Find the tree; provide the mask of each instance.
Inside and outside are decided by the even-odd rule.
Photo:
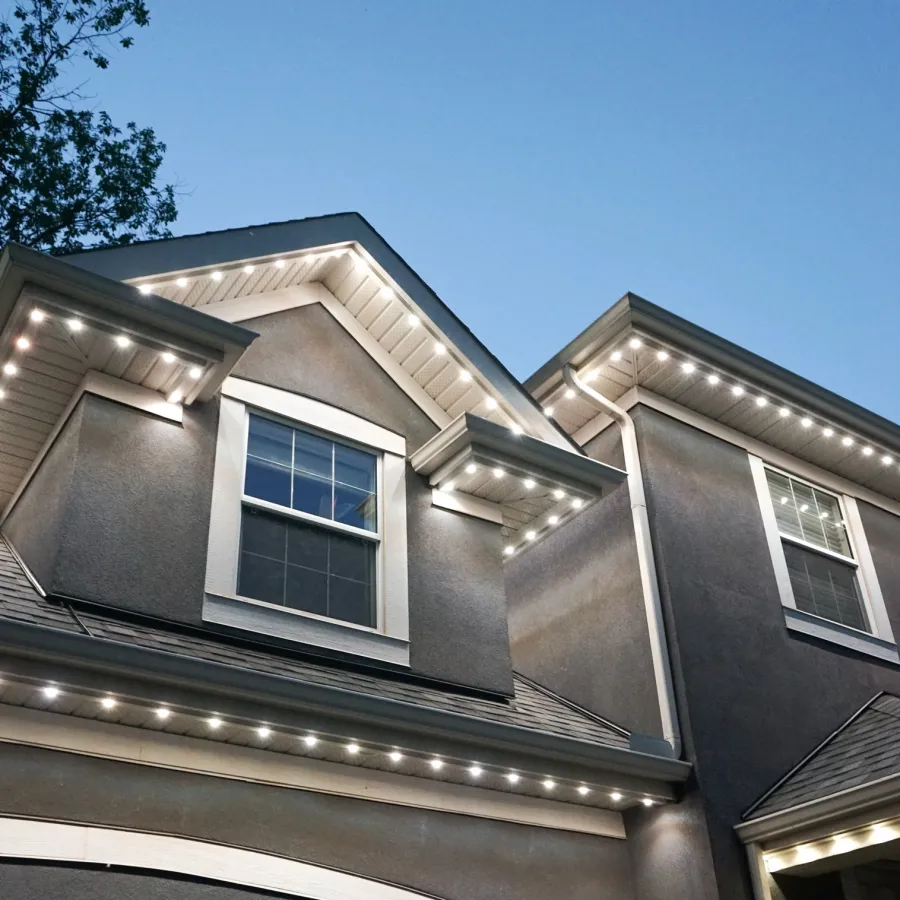
[[[173,185],[157,186],[157,174],[166,149],[151,129],[128,122],[124,130],[115,126],[107,113],[90,109],[81,84],[72,82],[77,63],[105,70],[111,62],[107,53],[118,46],[129,49],[134,39],[126,34],[133,27],[146,27],[150,18],[144,0],[17,0],[11,13],[0,25],[0,247],[10,240],[53,253],[68,253],[93,245],[126,244],[138,239],[170,236],[168,226],[176,219],[175,192]]]

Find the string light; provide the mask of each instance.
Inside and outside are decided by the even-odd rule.
[[[131,341],[127,336],[123,335],[115,335],[114,341],[119,348],[124,348],[130,345]]]
[[[738,397],[744,395],[744,388],[739,385],[734,385],[731,390],[733,395]]]
[[[510,784],[515,784],[519,782],[520,777],[518,773],[514,772],[508,772],[505,777]]]
[[[758,396],[755,401],[757,406],[761,407],[765,407],[768,403],[768,399],[762,396]]]
[[[536,531],[532,530],[528,530],[526,533],[526,539],[529,541],[533,541],[536,537]]]
[[[15,340],[15,345],[18,349],[23,351],[28,350],[31,344],[28,338],[24,336],[20,336]]]
[[[802,418],[800,423],[803,428],[810,428],[813,423],[811,419],[807,417]]]
[[[551,791],[555,788],[555,782],[551,779],[547,778],[541,783],[546,790]]]
[[[642,804],[646,807],[650,807],[654,805],[654,801],[650,798],[646,797],[641,800]]]
[[[558,488],[553,490],[553,495],[555,499],[560,500],[564,499],[566,495],[565,491]]]
[[[437,771],[442,770],[444,763],[442,759],[435,757],[429,760],[429,765],[433,771]]]
[[[872,448],[868,446],[865,446],[862,451],[865,456],[871,456],[874,452]]]
[[[784,407],[780,408],[779,413],[782,418],[786,418],[790,415],[790,411],[787,407]]]
[[[892,462],[892,457],[888,455],[883,455],[881,460],[884,465],[890,465]]]
[[[556,525],[559,521],[559,516],[555,515],[552,515],[548,517],[548,523],[551,525]]]
[[[827,427],[823,429],[823,434],[825,437],[829,437],[833,436],[834,432],[834,431],[831,427]]]
[[[616,351],[611,354],[611,359],[614,361],[620,361],[622,358],[622,354],[620,351]]]
[[[69,318],[66,323],[69,329],[74,332],[79,332],[84,328],[83,323],[79,319],[75,318]]]
[[[162,353],[162,357],[163,361],[170,364],[176,362],[176,357],[172,352],[167,351]]]
[[[150,294],[152,290],[151,286],[147,284],[144,284],[139,286],[139,292],[144,295]]]
[[[583,505],[584,501],[580,498],[574,498],[571,505],[575,509],[580,509]]]
[[[610,799],[614,802],[618,802],[622,800],[623,796],[620,792],[616,791],[610,792]]]
[[[708,383],[712,385],[716,385],[720,381],[720,377],[714,373],[712,373],[707,376]]]
[[[389,759],[395,764],[400,762],[403,758],[403,754],[399,750],[395,749],[389,753]]]
[[[505,473],[503,469],[497,467],[492,470],[493,477],[498,479],[504,477]]]
[[[659,350],[656,355],[659,361],[666,361],[669,357],[668,351],[663,350]]]
[[[694,363],[688,361],[681,364],[682,371],[688,374],[695,372],[696,367]]]
[[[162,720],[167,720],[170,716],[170,710],[166,707],[158,707],[155,711],[155,715]]]
[[[536,482],[531,478],[525,478],[522,483],[524,487],[528,490],[532,490],[536,486]]]
[[[258,736],[262,739],[267,739],[271,734],[271,730],[268,726],[262,725],[264,726],[260,726],[256,729]]]
[[[629,347],[632,349],[639,349],[642,345],[642,340],[636,337],[629,340]]]
[[[112,696],[107,696],[101,699],[101,704],[104,709],[109,710],[113,709],[116,705],[116,701]]]
[[[14,364],[8,361],[3,367],[3,371],[6,375],[10,376],[14,376],[18,371],[18,367]]]
[[[222,724],[222,720],[216,716],[212,716],[207,719],[207,723],[210,729],[215,730],[219,728]]]
[[[590,793],[590,789],[585,785],[581,785],[577,788],[577,792],[582,796],[586,796]]]
[[[318,737],[312,734],[308,734],[303,737],[303,741],[306,747],[310,748],[314,747],[318,742]]]
[[[470,766],[468,770],[469,774],[474,778],[479,778],[483,774],[483,770],[481,766],[476,763]]]
[[[544,408],[544,413],[547,417],[551,417],[553,416],[554,408],[553,406],[549,406]]]
[[[37,308],[35,308],[30,311],[29,317],[32,322],[39,323],[43,322],[45,318],[44,312]]]
[[[42,688],[42,692],[46,698],[50,699],[54,699],[59,696],[60,691],[58,687],[54,685],[48,685]]]
[[[355,755],[361,750],[358,744],[354,742],[351,742],[346,745],[346,752],[351,755]]]

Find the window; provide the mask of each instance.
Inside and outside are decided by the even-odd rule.
[[[806,480],[768,465],[752,455],[750,461],[787,626],[792,629],[897,662],[898,656],[856,502],[852,497],[836,494]]]
[[[375,590],[378,543],[377,455],[310,432],[296,428],[250,413],[245,472],[238,585],[238,595],[369,627],[376,625]]]
[[[203,615],[206,621],[408,666],[408,581],[406,547],[405,438],[377,425],[323,403],[266,386],[231,378],[224,383],[220,410]]]

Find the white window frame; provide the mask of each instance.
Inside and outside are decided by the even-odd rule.
[[[362,418],[316,400],[268,386],[231,377],[222,386],[211,509],[203,617],[205,621],[400,665],[409,666],[409,630],[405,475],[406,465],[406,439]],[[376,626],[362,626],[240,596],[237,592],[242,505],[250,413],[265,414],[293,427],[311,429],[378,455],[378,550],[376,554]],[[358,534],[362,531],[251,497],[248,504],[291,518],[313,522],[333,531]]]
[[[752,454],[748,456],[787,627],[798,632],[842,645],[856,651],[894,662],[900,662],[898,652],[858,507],[855,498],[831,490],[792,472],[771,464]],[[795,600],[782,544],[783,540],[855,566],[861,600],[871,631],[865,632],[798,609]],[[808,542],[780,532],[766,476],[768,469],[836,498],[842,513],[852,558],[819,547]]]

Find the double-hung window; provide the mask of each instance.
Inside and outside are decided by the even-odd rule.
[[[223,385],[215,466],[203,617],[209,622],[408,666],[408,584],[406,540],[406,446],[404,437],[328,404],[270,387],[229,377]]]
[[[897,654],[855,499],[834,493],[795,475],[766,464],[759,458],[751,456],[750,460],[787,624],[790,628],[896,661]]]

